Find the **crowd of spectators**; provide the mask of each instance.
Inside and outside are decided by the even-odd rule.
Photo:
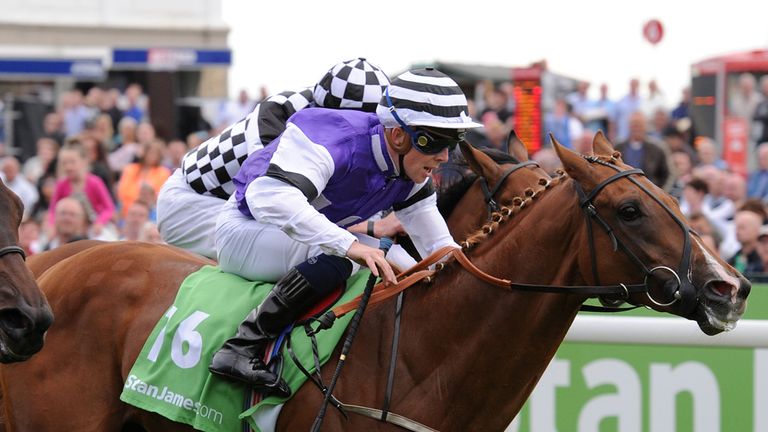
[[[36,153],[21,162],[0,144],[0,179],[21,198],[25,208],[23,222],[20,228],[20,243],[30,255],[81,239],[161,241],[156,225],[156,198],[164,182],[179,165],[187,151],[197,146],[232,119],[252,110],[255,104],[244,91],[236,100],[223,103],[213,129],[192,133],[184,140],[168,140],[157,135],[148,112],[148,99],[139,84],[131,84],[123,91],[93,87],[84,94],[77,89],[64,92],[59,98],[55,108],[43,118],[41,128],[44,134],[36,140]]]
[[[20,241],[30,255],[78,239],[161,241],[155,225],[156,196],[165,180],[180,164],[184,154],[252,110],[256,102],[243,90],[235,99],[223,103],[211,129],[194,133],[181,140],[167,140],[157,135],[148,114],[148,99],[138,84],[131,84],[123,91],[93,87],[84,96],[78,89],[62,93],[55,110],[46,115],[42,123],[44,134],[36,142],[36,154],[23,162],[9,155],[0,159],[0,178],[21,198],[25,206],[24,222],[20,229]],[[747,118],[756,141],[757,168],[745,178],[737,173],[720,157],[719,146],[709,138],[695,136],[689,114],[690,90],[685,88],[673,107],[655,81],[649,81],[644,92],[638,79],[631,79],[624,97],[610,99],[607,84],[600,84],[595,98],[590,96],[589,83],[579,82],[574,92],[557,97],[552,108],[542,119],[543,134],[553,133],[560,143],[578,152],[588,152],[597,129],[605,132],[628,164],[643,169],[650,180],[679,200],[682,212],[712,251],[755,279],[768,273],[768,88],[768,77],[758,81],[748,73],[738,79],[739,91],[731,99],[729,113]],[[481,120],[485,127],[466,136],[474,146],[505,149],[505,138],[515,123],[514,89],[511,83],[496,85],[486,83],[470,104],[470,115]],[[544,136],[544,147],[531,156],[551,172],[558,168],[559,161]]]

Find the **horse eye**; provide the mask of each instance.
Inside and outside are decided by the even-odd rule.
[[[633,204],[629,204],[624,206],[620,208],[618,214],[620,218],[624,221],[628,222],[633,221],[637,219],[641,216],[641,212],[637,206]]]

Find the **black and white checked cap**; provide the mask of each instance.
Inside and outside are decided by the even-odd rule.
[[[467,100],[462,90],[455,81],[443,73],[433,68],[426,68],[408,71],[393,79],[386,90],[399,118],[407,125],[454,129],[466,129],[482,127],[482,124],[474,122],[468,115]],[[386,93],[381,99],[376,112],[382,124],[386,127],[397,127],[401,126],[392,115]]]
[[[313,97],[317,106],[328,108],[355,109],[370,112],[376,112],[377,106],[389,81],[387,76],[382,70],[366,61],[363,57],[340,63],[332,67],[314,87]]]

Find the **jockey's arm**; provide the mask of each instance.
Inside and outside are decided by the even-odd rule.
[[[374,275],[382,277],[388,285],[396,282],[394,271],[385,259],[383,251],[361,244],[352,233],[336,225],[310,205],[305,196],[298,188],[271,177],[260,177],[252,182],[246,190],[245,198],[251,213],[256,220],[277,226],[291,238],[305,244],[318,246],[327,254],[347,257],[370,268]]]
[[[321,247],[325,253],[340,256],[345,256],[348,249],[356,239],[353,234],[333,223],[309,204],[305,195],[296,187],[277,179],[265,176],[258,178],[251,183],[246,190],[245,198],[252,215],[258,221],[278,226],[284,232],[293,239],[304,244]]]
[[[440,214],[436,205],[436,193],[432,194],[404,208],[395,210],[395,214],[423,257],[429,256],[430,254],[444,246],[451,246],[459,248],[449,232],[446,222]]]

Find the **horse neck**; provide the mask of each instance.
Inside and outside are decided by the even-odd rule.
[[[581,296],[516,292],[489,286],[455,265],[438,275],[433,287],[415,291],[406,301],[406,317],[417,317],[402,344],[402,357],[420,360],[408,362],[414,387],[405,398],[432,398],[436,421],[446,429],[502,430],[509,423],[525,401],[557,349],[585,297]],[[546,192],[532,205],[514,216],[470,254],[472,261],[485,272],[517,282],[553,285],[571,285],[584,283],[578,269],[575,245],[580,241],[582,218],[571,183],[567,182]],[[452,395],[446,399],[434,400],[434,395]]]
[[[446,222],[450,232],[455,239],[464,239],[474,230],[481,226],[487,220],[489,215],[487,208],[481,189],[478,176],[478,180],[473,183],[451,213]],[[458,211],[462,208],[468,208],[477,209],[477,211]]]

